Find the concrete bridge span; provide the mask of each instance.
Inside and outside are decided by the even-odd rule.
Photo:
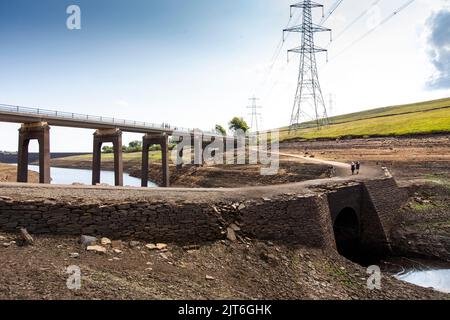
[[[113,142],[115,186],[123,186],[122,134],[122,132],[143,133],[142,170],[142,186],[146,187],[148,183],[148,153],[150,145],[156,144],[161,146],[162,154],[163,187],[169,187],[169,160],[167,154],[168,150],[169,138],[182,139],[174,143],[181,143],[183,136],[191,137],[191,147],[200,141],[200,146],[196,150],[195,156],[197,163],[203,163],[203,153],[209,143],[221,138],[224,152],[230,145],[237,146],[237,138],[224,136],[214,132],[171,126],[167,124],[157,124],[138,121],[133,121],[107,117],[86,115],[81,114],[0,104],[0,122],[8,122],[22,124],[19,130],[18,163],[17,182],[27,183],[28,177],[28,148],[30,140],[37,140],[39,144],[39,183],[46,184],[51,183],[50,170],[50,126],[57,126],[90,129],[94,129],[93,142],[92,185],[100,183],[102,144],[106,142]],[[178,159],[182,159],[182,148],[179,152]],[[181,169],[181,165],[177,165],[177,169]]]
[[[337,249],[344,255],[351,256],[352,252],[344,252],[356,245],[358,250],[381,253],[390,251],[390,233],[396,222],[399,207],[405,199],[393,178],[355,179],[334,178],[287,185],[236,189],[153,189],[64,186],[20,184],[0,184],[0,231],[13,232],[19,227],[24,227],[34,234],[78,235],[83,234],[107,236],[116,239],[139,239],[155,242],[174,242],[184,244],[194,244],[225,239],[230,229],[245,242],[247,238],[277,241],[327,249]]]

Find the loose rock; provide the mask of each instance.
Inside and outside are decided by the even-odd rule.
[[[235,242],[237,240],[235,232],[232,228],[227,228],[227,239],[233,242]]]
[[[140,242],[136,241],[130,241],[129,244],[130,247],[132,248],[136,247],[140,245]]]
[[[167,249],[168,245],[163,243],[158,243],[157,242],[156,247],[158,250],[162,250]]]
[[[146,248],[150,250],[156,250],[157,248],[158,247],[154,244],[149,244],[145,245]]]
[[[34,243],[34,239],[33,238],[28,232],[25,228],[20,228],[20,231],[22,238],[26,244],[31,245],[35,244]]]
[[[83,245],[88,246],[90,246],[96,243],[97,243],[98,239],[95,237],[90,236],[82,235],[80,241]]]
[[[100,254],[105,254],[107,252],[106,248],[98,245],[93,245],[95,246],[89,246],[87,247],[87,251],[92,252],[94,252]]]
[[[111,245],[112,243],[113,242],[109,239],[105,237],[104,236],[101,240],[101,244],[104,246]]]

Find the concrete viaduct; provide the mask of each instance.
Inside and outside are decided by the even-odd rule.
[[[90,129],[94,129],[93,148],[92,185],[100,184],[101,162],[101,150],[104,143],[113,143],[115,182],[115,186],[123,186],[122,136],[122,132],[143,133],[142,165],[142,187],[148,187],[149,148],[153,145],[160,145],[162,154],[163,187],[169,187],[170,181],[168,152],[170,136],[191,136],[191,145],[200,141],[200,145],[196,149],[195,159],[202,158],[206,146],[216,139],[222,139],[225,151],[230,142],[234,145],[238,142],[233,138],[221,136],[216,133],[199,131],[178,127],[171,127],[144,122],[63,112],[0,104],[0,122],[18,123],[22,124],[19,130],[18,161],[17,182],[27,183],[28,177],[28,148],[30,140],[37,140],[39,144],[39,181],[43,184],[49,184],[51,180],[50,173],[50,126],[55,126]],[[178,153],[179,160],[183,157],[183,148]],[[201,139],[193,139],[200,134]],[[181,165],[176,168],[180,169]]]

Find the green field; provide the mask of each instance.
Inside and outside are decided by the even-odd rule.
[[[298,130],[289,132],[288,128],[282,128],[280,134],[280,141],[295,139],[331,139],[351,137],[396,136],[450,132],[450,98],[405,105],[381,108],[330,118],[330,124],[329,126],[318,129],[310,122],[302,123]]]

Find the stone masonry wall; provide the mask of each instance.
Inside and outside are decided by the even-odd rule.
[[[319,195],[302,196],[292,195],[281,195],[266,199],[261,198],[238,201],[222,200],[214,202],[159,201],[143,201],[137,202],[84,204],[61,202],[54,200],[34,200],[18,201],[5,197],[0,197],[0,231],[9,232],[16,232],[18,227],[25,227],[32,234],[80,235],[80,234],[105,236],[115,239],[139,239],[157,242],[197,243],[222,239],[226,238],[226,230],[232,224],[237,224],[240,228],[238,235],[261,239],[286,241],[320,247],[334,246],[329,211],[325,196]]]
[[[266,240],[275,240],[323,248],[335,247],[333,228],[333,215],[346,206],[352,207],[360,216],[363,240],[366,244],[376,246],[384,245],[389,242],[389,233],[395,221],[395,215],[399,206],[402,202],[402,196],[393,179],[378,180],[337,184],[333,182],[332,186],[297,184],[268,188],[238,189],[232,192],[218,189],[211,191],[168,190],[164,191],[142,191],[143,198],[121,200],[110,196],[109,201],[93,197],[90,204],[75,200],[57,200],[48,196],[35,200],[22,200],[29,197],[16,197],[11,193],[0,191],[0,232],[17,232],[18,227],[25,227],[32,234],[78,235],[82,234],[104,236],[114,239],[138,239],[156,242],[174,242],[182,244],[200,243],[225,239],[229,227],[234,224],[239,227],[238,236]],[[21,191],[22,195],[40,194],[43,187],[35,187],[33,192],[25,190]],[[81,189],[79,193],[90,193],[101,192],[97,189]],[[119,192],[127,192],[119,189],[113,189],[108,193]],[[51,195],[54,189],[48,186],[47,194]],[[70,194],[75,189],[59,190]]]

